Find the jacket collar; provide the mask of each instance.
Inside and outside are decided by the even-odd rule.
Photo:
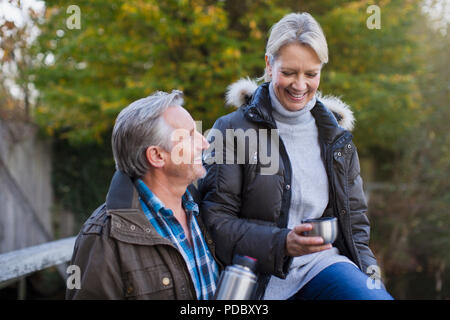
[[[117,170],[112,179],[106,199],[106,208],[107,212],[111,217],[111,227],[110,236],[121,241],[136,244],[153,245],[160,244],[174,246],[168,239],[162,237],[153,227],[142,210],[138,192],[131,178],[122,171]],[[196,205],[201,200],[200,194],[194,185],[192,184],[187,187],[190,195],[188,201]],[[215,255],[214,246],[200,216],[197,221],[210,248],[211,252]]]
[[[245,116],[249,121],[265,123],[273,128],[276,128],[276,124],[272,114],[272,107],[269,92],[269,83],[267,82],[257,88],[248,103],[249,104],[243,106],[243,111]],[[315,105],[312,109],[311,112],[315,119],[318,127],[320,137],[328,144],[332,144],[337,138],[341,136],[348,131],[339,126],[335,115],[328,109],[325,106],[318,98]]]
[[[336,118],[332,112],[324,106],[324,105],[319,99],[311,111],[316,121],[318,128],[319,134],[324,140],[326,144],[331,144],[340,137],[346,133],[351,136],[350,132],[349,132],[338,125]]]
[[[122,171],[117,170],[114,174],[109,189],[106,199],[106,208],[107,212],[111,217],[111,226],[110,233],[111,237],[123,242],[142,245],[154,245],[161,244],[172,245],[170,241],[160,236],[157,232],[151,225],[141,208],[138,192],[131,178]]]
[[[106,199],[106,209],[108,210],[131,209],[140,210],[139,196],[131,178],[122,171],[117,170],[112,178],[108,193]]]
[[[269,90],[269,83],[267,82],[257,88],[250,100],[248,105],[243,107],[244,114],[249,121],[261,122],[265,122],[272,127],[276,128],[276,124],[274,119],[272,115],[272,107],[270,99]]]

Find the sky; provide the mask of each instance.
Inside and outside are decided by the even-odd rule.
[[[2,23],[5,19],[9,21],[14,21],[18,26],[22,26],[25,21],[29,19],[27,12],[28,8],[32,8],[33,10],[40,11],[44,9],[45,5],[44,1],[38,0],[22,0],[20,1],[22,5],[25,10],[22,10],[10,2],[16,3],[16,1],[4,0],[0,0],[0,23]]]
[[[450,22],[450,0],[424,0],[423,11],[428,14],[432,21],[432,25],[444,35],[446,34],[447,30],[447,26]]]

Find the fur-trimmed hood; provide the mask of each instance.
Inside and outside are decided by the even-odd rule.
[[[354,127],[355,118],[349,105],[348,105],[337,97],[332,95],[327,95],[323,96],[318,90],[316,96],[319,101],[320,101],[336,116],[338,123],[343,129],[351,131]],[[228,86],[226,93],[226,105],[230,106],[239,107],[248,102],[257,88],[258,88],[258,84],[253,80],[247,77],[248,78],[243,78]]]

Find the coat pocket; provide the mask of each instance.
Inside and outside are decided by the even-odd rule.
[[[167,268],[163,265],[149,268],[130,271],[126,272],[124,281],[125,287],[125,295],[126,299],[145,299],[160,300],[175,299],[173,277]]]

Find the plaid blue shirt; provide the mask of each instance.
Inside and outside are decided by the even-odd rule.
[[[192,197],[187,189],[182,198],[182,204],[186,213],[188,225],[191,231],[192,243],[191,247],[182,227],[173,214],[172,210],[166,209],[160,199],[155,196],[142,180],[138,179],[136,184],[140,197],[140,202],[145,215],[156,230],[161,236],[170,240],[179,250],[187,264],[196,292],[198,300],[205,300],[212,299],[215,292],[219,272],[218,267],[211,254],[206,244],[196,219],[199,213],[198,205],[194,202]]]

